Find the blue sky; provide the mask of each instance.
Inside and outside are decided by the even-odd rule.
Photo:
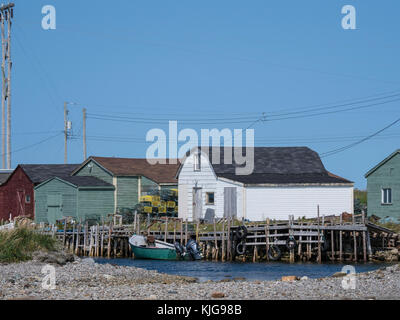
[[[87,107],[88,155],[131,157],[144,157],[148,146],[145,142],[146,131],[157,127],[167,129],[167,122],[160,124],[149,123],[149,119],[205,119],[201,124],[179,122],[179,128],[245,128],[264,112],[268,120],[271,115],[301,111],[307,107],[331,108],[340,104],[392,95],[400,91],[400,45],[398,39],[400,2],[394,0],[378,1],[363,0],[249,1],[180,1],[174,0],[118,1],[36,0],[28,1],[14,0],[16,5],[13,32],[13,112],[12,116],[13,148],[12,163],[63,163],[63,103],[68,100],[78,104],[69,106],[75,139],[69,140],[69,162],[82,162],[81,123],[82,108]],[[321,153],[345,146],[381,129],[400,116],[399,101],[364,108],[309,117],[262,122],[254,125],[256,146],[307,146]],[[364,173],[399,147],[400,129],[397,124],[377,137],[355,147],[323,159],[326,169],[354,181],[359,188],[365,188]],[[57,9],[57,30],[44,31],[41,27],[41,7],[50,3]],[[355,6],[357,13],[357,30],[344,30],[341,26],[341,7],[347,4]],[[128,117],[130,122],[93,119],[94,114]],[[240,123],[222,123],[225,118],[241,119]]]

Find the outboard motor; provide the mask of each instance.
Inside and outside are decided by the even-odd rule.
[[[183,258],[185,254],[185,250],[184,248],[179,242],[175,242],[175,244],[174,244],[177,254],[182,258]]]
[[[198,245],[195,240],[191,239],[187,242],[186,249],[187,252],[190,256],[192,260],[201,260],[202,258],[202,256]]]

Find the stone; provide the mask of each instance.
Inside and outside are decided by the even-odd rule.
[[[61,252],[53,251],[46,252],[44,251],[38,251],[40,252],[36,252],[32,255],[33,260],[45,263],[51,264],[64,265],[68,262],[73,262],[74,260],[74,255],[60,251]]]
[[[299,279],[302,281],[304,281],[310,279],[306,276],[304,276]]]
[[[90,258],[85,258],[81,260],[81,263],[92,265],[96,263],[95,262],[94,259]]]
[[[218,298],[216,299],[220,298],[224,298],[225,296],[225,294],[221,292],[213,292],[211,295],[212,298]]]
[[[235,281],[244,281],[247,279],[243,277],[236,277],[232,279]]]
[[[298,277],[296,276],[282,276],[281,281],[286,282],[294,281],[298,280]]]
[[[331,277],[336,278],[343,277],[347,276],[347,273],[343,272],[338,272],[334,273]]]

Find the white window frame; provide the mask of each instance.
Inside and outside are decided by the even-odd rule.
[[[194,155],[194,171],[197,172],[201,171],[201,156],[200,152],[196,152]]]
[[[209,191],[211,192],[206,192],[206,205],[215,205],[215,192],[213,192]],[[209,194],[213,194],[213,200],[212,204],[210,201],[209,203]]]
[[[392,204],[393,199],[392,198],[392,189],[390,188],[382,188],[382,189],[381,195],[382,193],[381,202],[384,205],[388,205]]]

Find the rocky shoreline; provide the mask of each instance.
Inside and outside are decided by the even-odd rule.
[[[370,272],[356,274],[355,279],[355,289],[344,289],[342,283],[344,274],[337,274],[329,278],[317,279],[287,277],[278,281],[245,281],[241,279],[199,283],[195,278],[163,274],[158,272],[134,267],[95,263],[93,259],[82,259],[65,256],[50,257],[38,254],[33,261],[13,264],[0,264],[0,299],[30,299],[75,300],[100,299],[111,300],[140,299],[152,300],[161,299],[198,299],[202,300],[217,299],[258,300],[283,299],[287,300],[304,299],[393,299],[400,300],[400,264],[395,265]],[[48,262],[55,266],[56,286],[54,290],[42,289],[43,276],[42,269]]]

